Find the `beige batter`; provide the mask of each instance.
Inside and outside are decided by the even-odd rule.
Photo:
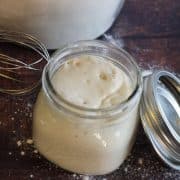
[[[85,55],[80,57],[69,60],[71,61],[66,62],[64,66],[57,71],[53,78],[53,83],[54,87],[59,94],[65,99],[73,104],[90,108],[98,108],[107,107],[123,101],[128,98],[132,91],[131,83],[127,75],[116,66],[111,63],[106,61],[102,58],[94,56],[89,56]]]
[[[108,119],[111,121],[117,121],[116,125],[104,126],[101,120],[93,120],[98,122],[92,124],[86,121],[89,119],[81,119],[77,117],[74,117],[58,109],[48,101],[43,91],[39,95],[34,111],[33,136],[35,144],[41,153],[48,159],[63,168],[74,172],[91,175],[106,174],[116,169],[124,160],[128,154],[133,144],[134,137],[136,130],[138,119],[138,98],[136,104],[126,113],[122,114],[114,119]],[[76,105],[91,108],[96,108],[110,107],[127,99],[133,90],[131,81],[127,75],[120,69],[109,61],[99,57],[83,55],[68,61],[56,71],[52,79],[52,82],[55,89],[64,99]]]

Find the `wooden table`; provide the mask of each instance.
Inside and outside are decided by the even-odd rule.
[[[123,9],[115,24],[113,26],[107,33],[109,38],[111,36],[116,39],[116,43],[117,43],[128,51],[131,55],[135,57],[140,66],[147,69],[156,67],[166,69],[180,73],[180,0],[157,0],[153,1],[145,0],[127,0]],[[77,179],[88,179],[88,177],[70,173],[59,168],[49,162],[37,153],[30,141],[27,142],[27,139],[31,139],[32,113],[33,105],[38,92],[38,89],[30,95],[19,97],[14,97],[2,94],[0,94],[0,180],[13,179],[21,180],[22,179],[60,179],[64,180]],[[99,179],[107,180],[111,179],[115,180],[126,179],[180,179],[180,172],[171,169],[163,164],[156,154],[144,133],[142,127],[140,127],[136,143],[130,156],[118,170],[111,174],[105,176],[91,177],[89,179]],[[1,51],[5,51],[16,57],[31,58],[38,56],[25,49],[24,50],[1,43],[0,46]],[[28,81],[36,78],[36,77],[32,75],[24,78]]]

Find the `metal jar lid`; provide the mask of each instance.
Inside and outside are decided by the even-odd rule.
[[[141,102],[140,111],[141,118],[144,129],[152,144],[155,150],[160,157],[166,164],[175,169],[180,170],[180,79],[170,72],[157,70],[150,75],[144,78],[144,89]]]

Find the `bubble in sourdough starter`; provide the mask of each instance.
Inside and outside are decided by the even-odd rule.
[[[84,106],[85,105],[88,104],[87,101],[83,101]]]
[[[86,81],[87,84],[90,84],[91,81],[88,79]]]
[[[81,65],[80,61],[76,61],[78,60],[74,61],[74,65],[78,67]]]
[[[108,79],[108,77],[105,73],[101,72],[103,73],[100,73],[99,77],[101,78],[99,79],[106,80]]]

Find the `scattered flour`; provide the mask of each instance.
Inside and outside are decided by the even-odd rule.
[[[19,141],[17,141],[18,148],[19,147],[23,144],[22,143],[19,139]]]
[[[20,152],[21,156],[24,156],[26,154],[24,153],[26,152],[22,151]]]

